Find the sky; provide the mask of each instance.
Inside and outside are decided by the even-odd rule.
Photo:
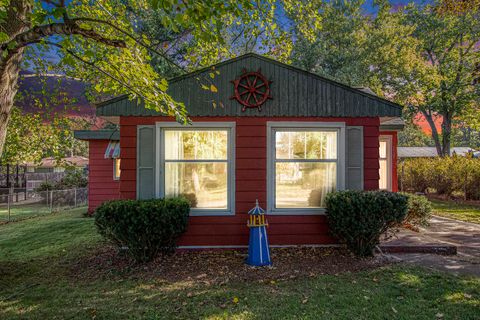
[[[390,0],[389,2],[392,4],[394,8],[402,7],[405,6],[410,3],[413,2],[418,4],[429,3],[433,2],[433,0]],[[371,13],[375,13],[375,11],[373,7],[373,4],[374,0],[367,0],[366,3],[365,8],[367,12]]]

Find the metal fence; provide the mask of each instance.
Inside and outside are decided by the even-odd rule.
[[[13,193],[0,195],[0,222],[5,221],[16,221],[39,215],[50,213],[77,207],[86,206],[88,201],[88,188],[77,188],[77,189],[42,191],[30,191]]]

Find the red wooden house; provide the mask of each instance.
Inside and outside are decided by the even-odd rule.
[[[396,155],[397,131],[403,128],[400,106],[372,94],[368,90],[356,89],[255,54],[248,54],[171,80],[168,92],[177,100],[185,104],[193,124],[184,126],[123,96],[99,104],[96,110],[97,115],[119,125],[120,130],[76,131],[76,137],[90,142],[89,210],[93,210],[104,201],[118,198],[139,199],[184,195],[192,201],[191,217],[188,230],[179,244],[185,247],[242,247],[248,244],[247,213],[257,198],[268,214],[270,245],[326,245],[334,243],[328,232],[325,215],[324,202],[326,194],[332,190],[351,189],[384,189],[396,191]],[[204,90],[212,85],[219,91]]]

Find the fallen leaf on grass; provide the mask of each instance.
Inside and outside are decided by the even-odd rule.
[[[238,297],[234,297],[232,301],[233,301],[234,304],[237,304],[239,302],[239,298]]]

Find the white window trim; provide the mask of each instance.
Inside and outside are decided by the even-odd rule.
[[[345,134],[346,126],[344,122],[293,122],[269,121],[267,124],[267,214],[272,215],[324,215],[326,210],[323,208],[283,208],[279,209],[275,208],[275,196],[274,187],[275,183],[274,170],[275,148],[275,137],[272,130],[285,129],[311,130],[312,131],[324,129],[337,131],[337,150],[338,154],[337,163],[337,190],[345,190],[345,164],[346,160],[345,149]]]
[[[156,171],[155,175],[156,195],[157,198],[163,198],[165,194],[164,185],[164,165],[165,161],[164,156],[163,135],[162,133],[163,129],[169,129],[173,128],[181,130],[204,129],[227,129],[229,133],[228,138],[227,163],[228,167],[228,198],[227,202],[228,206],[226,210],[222,209],[204,209],[192,208],[190,211],[190,216],[230,216],[235,215],[235,129],[235,122],[195,122],[190,125],[182,125],[176,122],[156,122]]]
[[[387,189],[381,189],[383,190],[392,191],[392,183],[393,163],[392,159],[393,155],[393,149],[392,136],[390,135],[380,135],[379,138],[379,142],[384,140],[387,144],[386,150],[387,170]],[[380,161],[380,153],[379,155],[379,163]],[[379,182],[380,180],[380,175],[379,177]]]

